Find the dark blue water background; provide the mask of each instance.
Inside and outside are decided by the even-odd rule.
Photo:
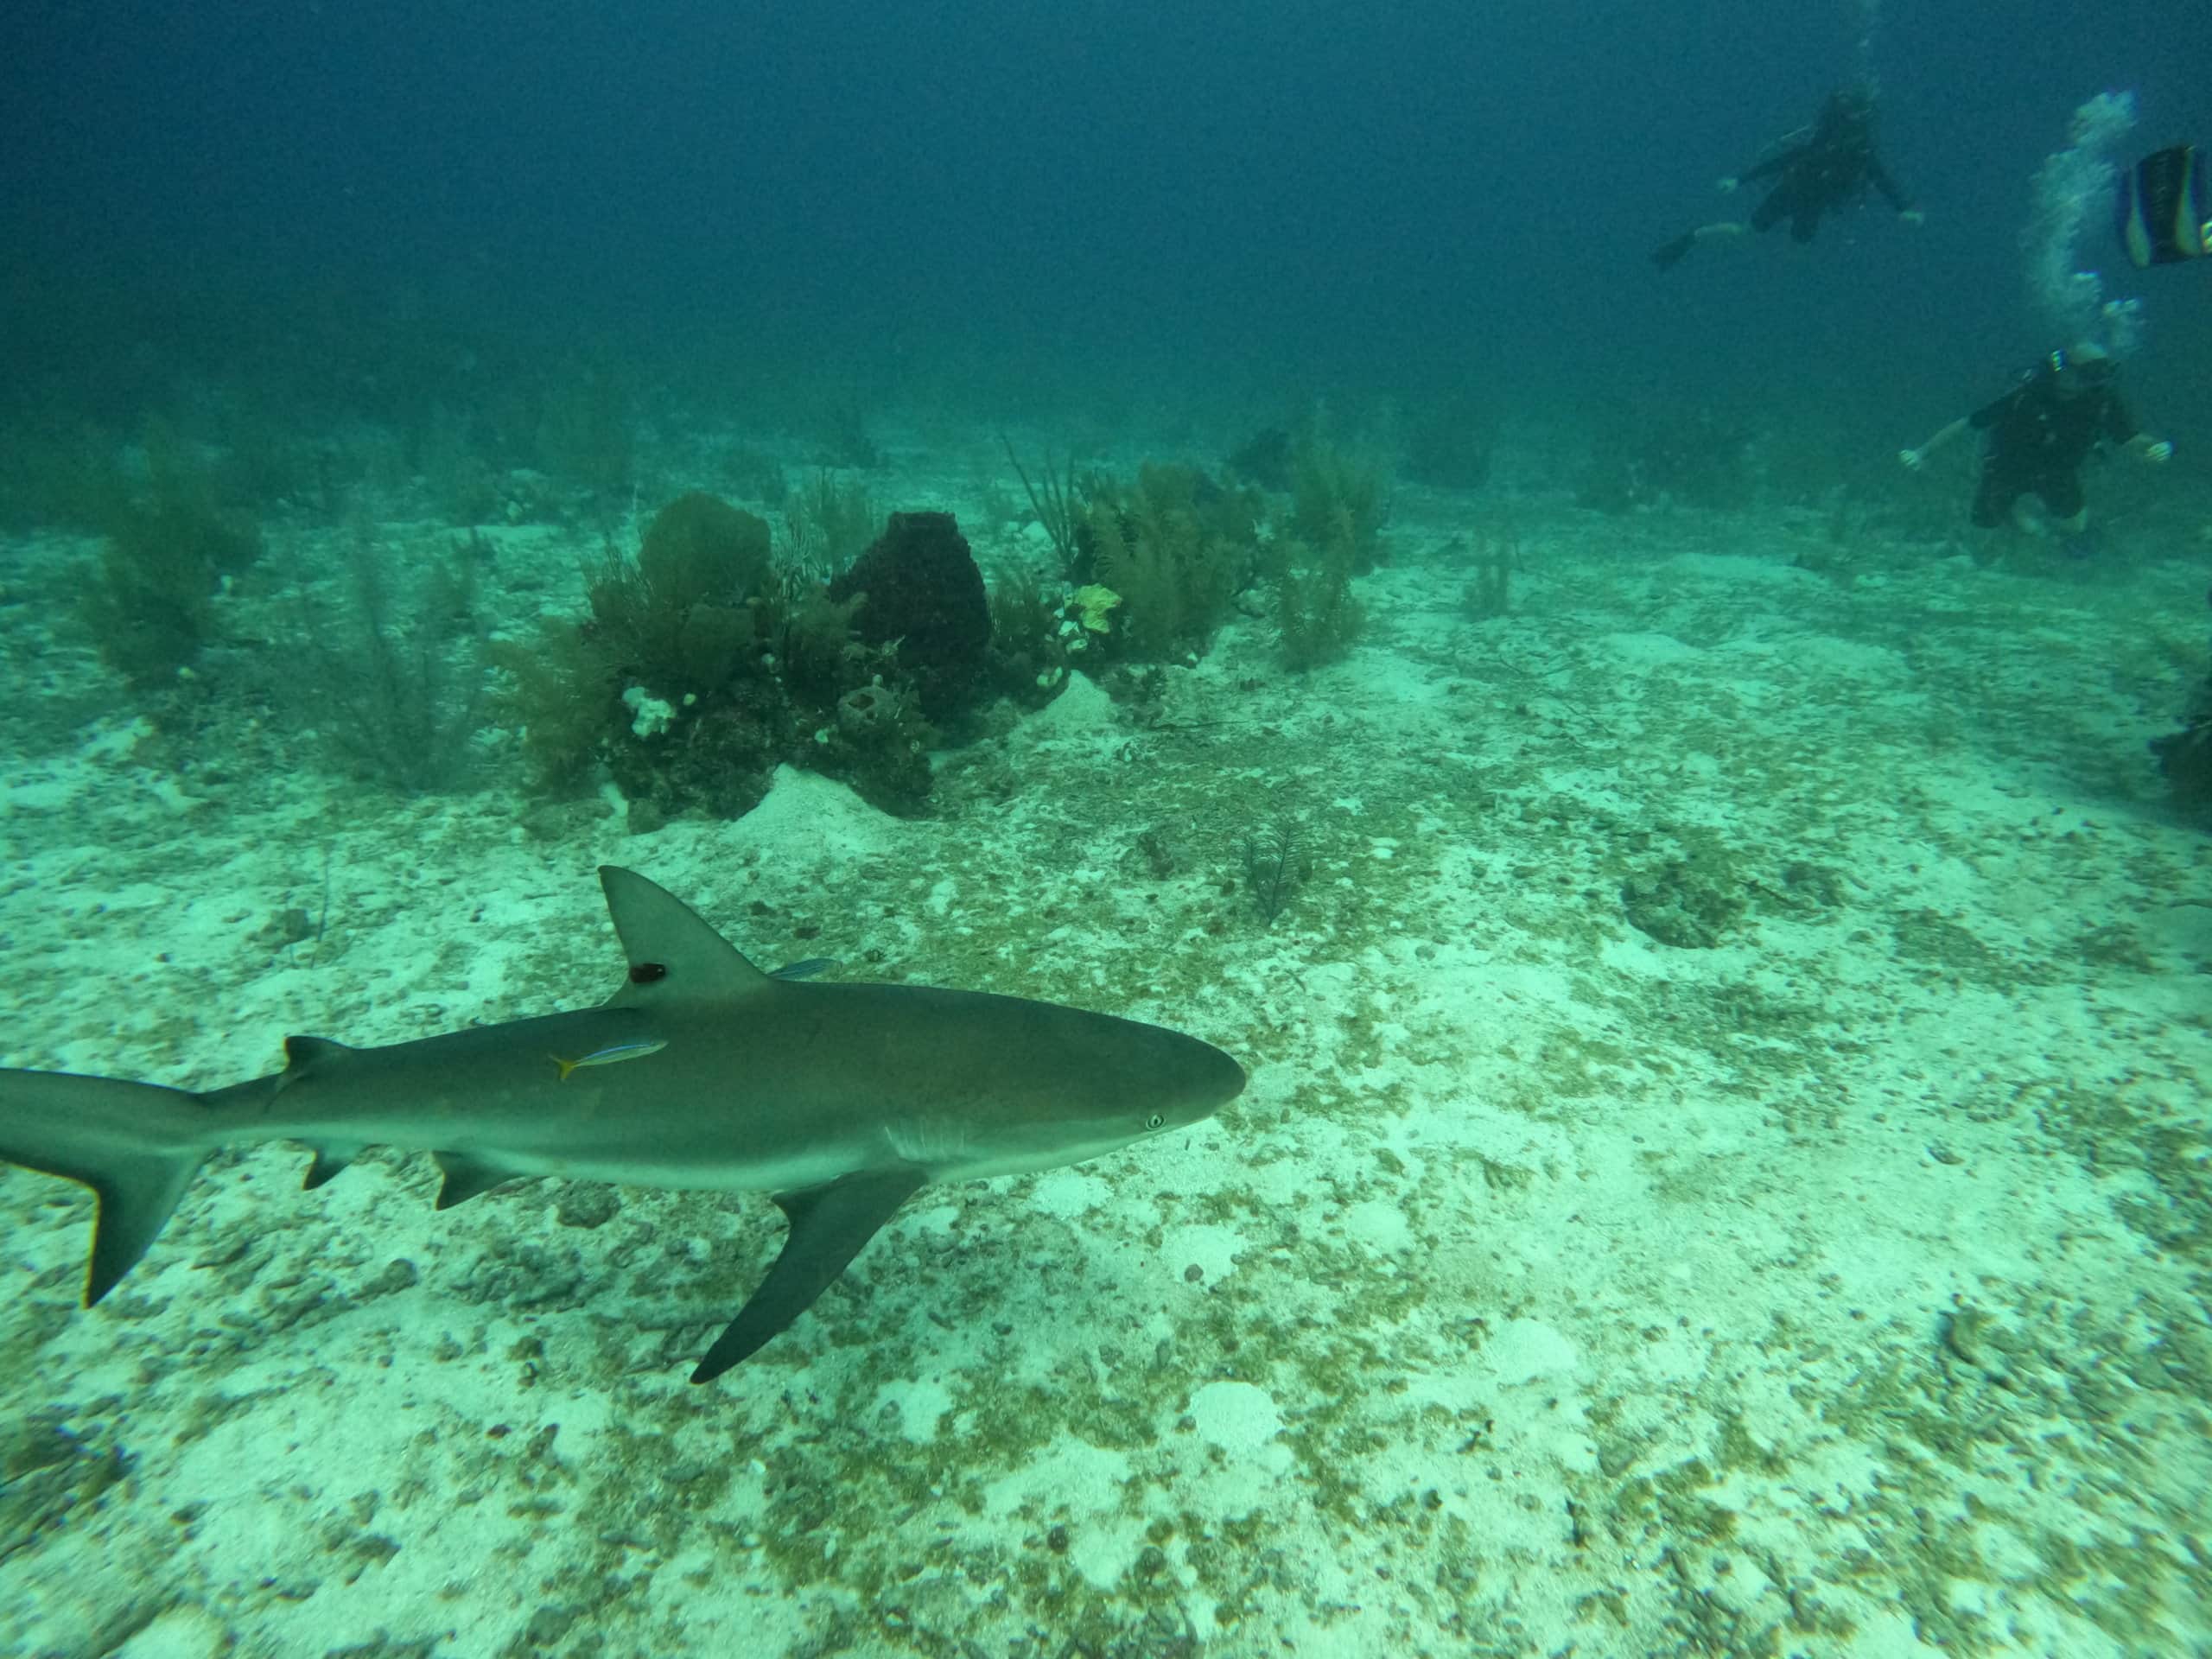
[[[1905,440],[1984,392],[2045,341],[2024,302],[2018,239],[2032,174],[2084,97],[2109,87],[2138,92],[2145,145],[2212,135],[2212,8],[2125,0],[1962,0],[1895,8],[1874,27],[1885,152],[1929,220],[1916,232],[1871,201],[1804,255],[1781,238],[1656,276],[1644,257],[1653,243],[1728,206],[1712,189],[1860,62],[1856,8],[1756,0],[1200,3],[35,3],[16,12],[0,99],[8,331],[16,387],[65,391],[122,344],[143,360],[246,351],[259,306],[278,359],[302,308],[468,332],[529,326],[742,374],[839,364],[872,399],[972,386],[980,403],[1120,381],[1116,395],[1477,390],[1506,409],[1568,416],[1599,403],[1688,400],[1847,409]],[[2149,295],[2150,341],[2133,378],[2153,424],[2212,437],[2212,262],[2120,284]],[[196,315],[212,295],[230,307],[219,328]]]

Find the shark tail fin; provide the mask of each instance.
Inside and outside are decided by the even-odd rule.
[[[79,1182],[96,1194],[97,1213],[85,1295],[86,1306],[98,1303],[147,1251],[209,1153],[201,1097],[186,1091],[136,1083],[60,1073],[0,1071],[0,1160]]]

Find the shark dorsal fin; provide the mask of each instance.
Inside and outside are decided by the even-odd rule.
[[[610,1001],[614,1007],[663,999],[733,998],[754,994],[773,982],[685,904],[643,875],[619,867],[601,866],[599,870],[610,914],[629,963],[628,979]]]

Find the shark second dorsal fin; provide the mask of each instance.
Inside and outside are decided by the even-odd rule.
[[[615,1007],[663,999],[732,998],[756,992],[772,982],[686,905],[645,876],[616,866],[601,866],[599,871],[609,911],[629,963],[628,978],[609,1002]]]
[[[297,1034],[285,1037],[283,1046],[287,1065],[276,1078],[274,1087],[278,1092],[345,1060],[355,1050],[346,1045],[323,1038]],[[311,1179],[309,1186],[321,1184]]]

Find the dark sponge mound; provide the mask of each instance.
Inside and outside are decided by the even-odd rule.
[[[2212,677],[2197,687],[2183,715],[2183,729],[2152,741],[2151,746],[2177,804],[2200,813],[2212,813]]]
[[[992,627],[984,579],[952,514],[944,512],[893,513],[884,533],[829,586],[833,603],[863,595],[852,624],[860,639],[874,646],[896,643],[899,665],[912,679],[922,711],[934,722],[958,714],[972,702],[983,677]]]
[[[636,563],[656,602],[679,613],[705,600],[735,605],[754,591],[770,569],[772,533],[766,522],[705,492],[692,491],[677,498],[660,509],[644,534]]]

